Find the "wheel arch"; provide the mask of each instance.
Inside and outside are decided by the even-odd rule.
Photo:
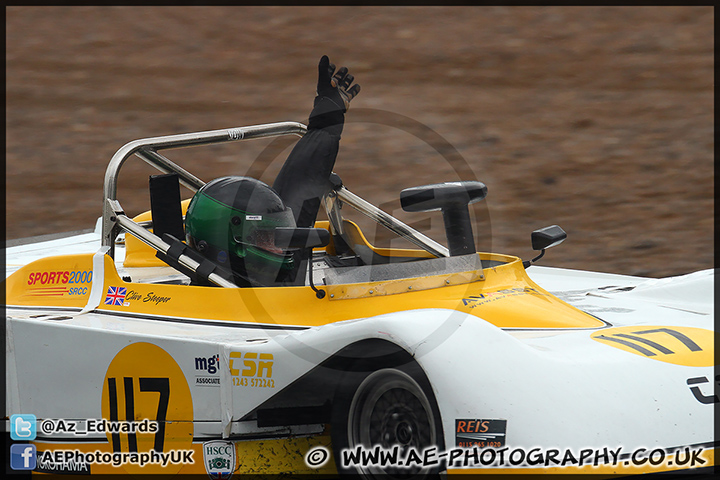
[[[397,368],[409,372],[429,395],[435,396],[427,375],[411,353],[398,344],[383,339],[367,338],[347,345],[340,349],[272,397],[247,414],[242,420],[257,420],[259,426],[301,425],[331,422],[333,404],[340,395],[357,385],[367,375],[381,368]]]

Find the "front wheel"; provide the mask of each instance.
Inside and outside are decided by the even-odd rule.
[[[367,477],[421,478],[436,474],[439,469],[437,465],[424,467],[417,460],[423,458],[423,451],[430,447],[441,448],[443,441],[439,412],[428,386],[424,389],[413,376],[399,369],[389,368],[376,371],[365,377],[351,395],[340,396],[336,401],[334,419],[332,427],[332,438],[338,471],[343,474],[361,474]],[[366,452],[372,452],[378,448],[388,453],[390,461],[385,464],[345,466],[343,460],[351,457],[347,453],[357,452],[359,447]],[[415,450],[417,457],[409,456],[411,448]]]

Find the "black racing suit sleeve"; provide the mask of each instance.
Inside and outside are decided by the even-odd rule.
[[[330,190],[329,177],[333,170],[339,148],[339,144],[344,122],[344,109],[329,97],[316,97],[309,121],[307,133],[300,139],[291,152],[272,186],[283,200],[286,206],[292,209],[297,227],[313,227],[318,213],[322,196]]]
[[[297,143],[286,160],[273,185],[287,207],[291,207],[297,227],[309,228],[314,226],[319,209],[322,196],[330,190],[329,176],[332,172],[339,149],[339,144],[344,122],[344,109],[329,97],[315,97],[314,107],[310,115],[307,132]],[[309,261],[310,251],[300,250],[293,252],[294,268],[282,282],[298,285],[304,285]]]

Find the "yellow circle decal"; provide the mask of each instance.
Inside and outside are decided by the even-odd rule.
[[[146,463],[143,467],[131,461],[123,463],[122,467],[129,473],[177,473],[183,465],[182,461],[175,463],[169,453],[174,453],[175,459],[182,459],[180,451],[192,449],[193,427],[193,409],[191,392],[184,374],[172,356],[154,344],[141,342],[131,344],[124,348],[114,357],[107,370],[103,386],[101,412],[107,426],[106,434],[113,452],[143,453],[162,452],[169,461],[163,468],[162,463]],[[130,460],[134,457],[127,455]]]
[[[687,366],[714,366],[713,332],[705,329],[690,327],[668,326],[632,326],[603,329],[592,334],[591,338],[597,341],[640,356],[673,364]]]

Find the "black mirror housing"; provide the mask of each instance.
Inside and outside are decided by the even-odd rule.
[[[566,232],[560,227],[556,225],[552,225],[532,232],[531,237],[532,249],[538,251],[546,249],[561,244],[567,237]]]

